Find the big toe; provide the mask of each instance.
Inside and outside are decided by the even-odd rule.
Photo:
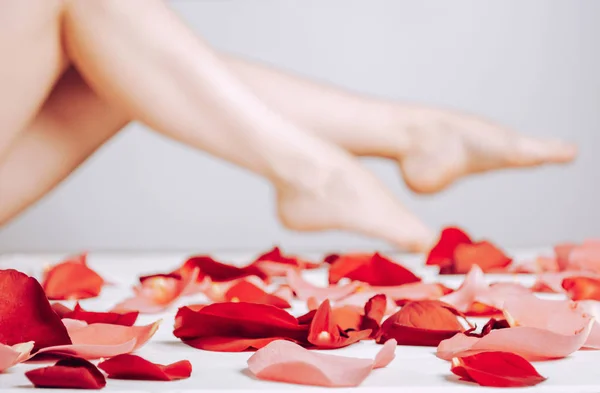
[[[506,152],[511,156],[510,159],[514,165],[519,166],[536,165],[548,163],[566,163],[571,161],[577,156],[577,147],[573,144],[558,139],[550,138],[542,138],[522,137],[516,141],[516,146],[512,152]]]

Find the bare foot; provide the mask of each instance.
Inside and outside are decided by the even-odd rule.
[[[400,204],[381,182],[349,155],[336,151],[329,154],[327,164],[318,169],[319,181],[313,182],[314,187],[306,188],[306,181],[301,188],[291,184],[277,186],[278,210],[280,221],[288,228],[300,231],[316,231],[337,229],[350,231],[385,240],[403,249],[411,251],[425,251],[431,244],[433,235],[423,223]]]
[[[577,153],[576,146],[553,139],[542,139],[525,136],[479,118],[454,112],[432,109],[410,109],[404,121],[410,136],[410,144],[402,152],[398,159],[406,184],[414,191],[420,193],[434,193],[442,190],[461,177],[466,175],[505,168],[530,167],[554,163],[565,163],[573,160]]]

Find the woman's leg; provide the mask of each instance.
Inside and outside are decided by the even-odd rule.
[[[386,157],[399,160],[407,184],[414,190],[420,192],[438,192],[461,176],[484,171],[512,167],[525,167],[549,163],[562,163],[572,160],[577,152],[573,146],[552,140],[527,137],[480,118],[457,112],[380,100],[356,94],[298,77],[255,62],[247,61],[225,54],[220,56],[238,77],[247,84],[258,97],[305,128],[357,155]]]
[[[278,211],[284,224],[296,230],[318,230],[339,229],[350,230],[385,239],[405,248],[420,249],[426,247],[431,239],[431,233],[398,203],[373,176],[342,150],[311,135],[271,110],[230,73],[219,58],[159,0],[106,0],[99,2],[71,0],[66,7],[64,22],[65,42],[69,56],[84,77],[98,93],[157,131],[242,166],[270,180],[276,188],[279,203]]]
[[[100,146],[123,127],[128,121],[127,116],[116,108],[110,106],[90,89],[74,69],[69,69],[62,77],[35,119],[23,132],[19,133],[4,158],[0,160],[0,226],[34,203],[51,190],[74,170]]]
[[[23,129],[33,119],[65,67],[67,63],[60,43],[60,15],[62,4],[61,0],[10,0],[0,2],[0,158],[4,155],[19,131]]]

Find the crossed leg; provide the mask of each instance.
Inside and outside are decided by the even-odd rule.
[[[40,165],[44,181],[36,185],[29,181],[28,198],[19,201],[19,188],[13,194],[20,208],[0,208],[0,223],[4,214],[10,216],[38,198],[67,174],[126,122],[126,116],[117,109],[122,104],[134,115],[152,125],[161,132],[235,162],[269,178],[276,186],[280,198],[280,214],[287,225],[297,229],[348,229],[384,238],[402,247],[422,248],[426,237],[422,225],[398,206],[379,184],[354,163],[333,147],[301,136],[309,131],[358,155],[375,155],[397,159],[401,164],[407,184],[417,191],[430,192],[440,190],[460,175],[508,166],[521,166],[567,161],[574,155],[574,149],[562,144],[525,138],[478,119],[449,112],[390,103],[358,96],[291,76],[266,67],[225,56],[216,56],[185,29],[165,10],[154,4],[145,16],[168,22],[167,37],[184,36],[186,49],[195,48],[195,57],[171,52],[161,36],[156,38],[157,45],[150,45],[144,35],[149,28],[142,23],[133,23],[135,33],[127,30],[128,17],[118,19],[132,9],[109,2],[101,6],[74,2],[66,15],[72,34],[66,33],[73,57],[90,82],[99,84],[99,92],[120,104],[109,107],[79,80],[79,94],[91,98],[84,104],[92,109],[79,111],[79,119],[65,125],[70,132],[48,132],[47,144],[34,143],[37,138],[44,140],[44,132],[27,132],[22,146],[15,148],[0,170],[0,196],[2,187],[14,189],[14,177],[30,158],[41,155],[31,153],[52,145],[51,139],[64,148],[64,159],[58,154],[46,151],[48,166]],[[175,71],[198,84],[188,87],[164,64],[155,60],[155,68],[132,84],[117,75],[120,66],[134,74],[141,71],[139,63],[160,53],[174,56],[184,66],[194,65],[194,69],[185,68]],[[208,80],[220,73],[220,84],[238,91],[237,114],[249,107],[262,112],[262,118],[232,116],[233,124],[218,116],[202,116],[202,110],[212,107],[228,116],[237,103],[222,103],[218,92],[205,91],[217,88]],[[175,103],[144,101],[145,91],[136,95],[122,91],[136,87],[151,88],[143,81],[160,74],[169,99],[177,96]],[[328,161],[284,145],[284,154],[277,154],[280,146],[269,141],[287,139],[290,135],[321,154],[329,152],[335,158]],[[239,84],[235,76],[247,84],[255,95],[301,126],[301,130],[268,110]],[[135,54],[117,66],[111,66],[106,54],[116,49]],[[108,39],[94,36],[94,28],[116,29],[121,34]],[[330,174],[318,184],[311,172],[298,171],[296,162],[316,173]],[[79,138],[72,136],[86,122],[96,125]],[[375,187],[376,192],[356,194],[356,185]],[[322,217],[329,201],[335,203],[336,214]],[[355,205],[362,207],[358,214],[352,215],[353,204],[339,203],[351,199],[353,191]],[[164,116],[154,116],[153,109],[157,103],[167,109]],[[252,151],[239,154],[230,150],[241,145]],[[234,75],[223,74],[219,61],[226,64]],[[205,131],[216,122],[221,131]],[[67,102],[70,89],[64,89],[62,102]],[[55,105],[49,105],[48,113],[58,112]],[[192,107],[179,99],[192,98]],[[270,152],[271,156],[260,157],[260,152]],[[60,82],[54,97],[60,97]],[[78,78],[72,71],[67,79]],[[327,198],[318,196],[325,191],[329,194]],[[398,226],[389,222],[399,218]],[[252,129],[260,124],[263,131]],[[174,122],[173,113],[181,117]],[[363,205],[366,201],[380,205]],[[226,149],[224,140],[230,138]],[[117,17],[112,13],[118,8]]]

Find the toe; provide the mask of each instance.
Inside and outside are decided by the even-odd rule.
[[[571,161],[577,156],[577,149],[575,145],[560,140],[554,139],[524,137],[520,137],[515,143],[514,147],[511,152],[507,152],[510,156],[509,161],[514,166],[528,166],[539,165],[549,163],[566,163]]]

